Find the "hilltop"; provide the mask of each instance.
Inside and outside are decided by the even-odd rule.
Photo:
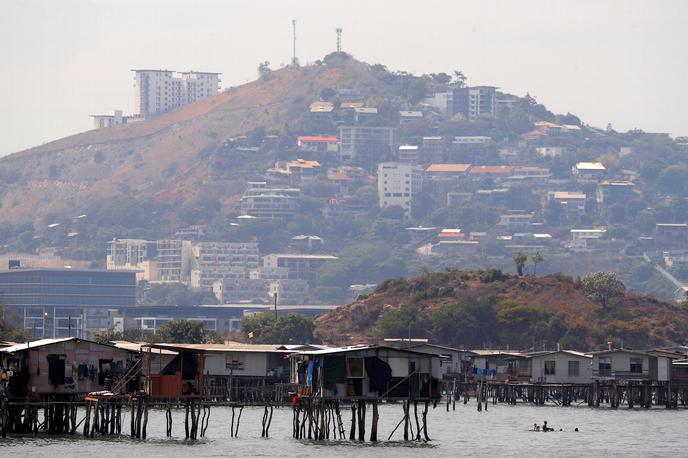
[[[426,273],[418,277],[393,279],[383,282],[372,294],[360,296],[355,302],[315,319],[316,333],[329,343],[352,344],[388,337],[426,337],[435,343],[468,348],[501,348],[540,349],[546,344],[550,349],[558,343],[564,348],[589,350],[606,346],[607,340],[633,348],[684,343],[688,337],[688,311],[678,305],[660,301],[650,297],[627,293],[605,307],[588,299],[579,281],[559,274],[521,277],[506,275],[497,270],[475,271],[448,270],[444,272]]]
[[[7,224],[51,222],[60,215],[75,215],[97,210],[98,206],[124,197],[130,202],[154,202],[178,209],[201,198],[218,198],[222,206],[232,203],[243,188],[244,184],[224,175],[217,169],[223,147],[233,137],[251,133],[256,130],[275,131],[285,128],[293,104],[299,101],[304,109],[323,87],[341,85],[352,78],[344,67],[333,68],[321,65],[308,67],[291,67],[273,71],[268,79],[249,83],[197,102],[140,122],[85,132],[58,140],[0,159],[0,176],[3,182],[0,191],[0,222]],[[239,176],[243,167],[252,163],[251,158],[237,157],[228,167]],[[126,212],[122,212],[122,218],[114,217],[112,223],[126,225]],[[264,166],[270,163],[264,158]]]

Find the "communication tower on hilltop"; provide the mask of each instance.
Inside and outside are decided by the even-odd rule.
[[[298,59],[296,55],[296,24],[298,22],[294,19],[292,20],[293,32],[293,53],[292,62],[291,60],[292,65],[298,65]]]
[[[338,53],[341,52],[341,42],[342,28],[336,28],[337,39],[336,42],[336,48]]]

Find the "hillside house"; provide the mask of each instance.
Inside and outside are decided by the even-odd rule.
[[[564,153],[565,149],[564,147],[556,146],[545,146],[543,147],[536,147],[535,150],[537,154],[544,157],[551,158],[560,156]]]
[[[486,136],[456,136],[452,141],[452,145],[466,146],[485,145],[491,142],[493,138]]]
[[[598,249],[600,246],[600,241],[606,239],[607,235],[607,228],[591,228],[589,229],[570,229],[571,240],[567,247],[575,251],[580,250],[589,250]]]
[[[399,116],[400,124],[406,124],[422,120],[423,118],[423,113],[420,111],[399,111]]]
[[[439,388],[440,372],[439,358],[433,354],[411,350],[375,345],[354,346],[312,351],[300,351],[291,355],[291,382],[299,385],[299,392],[304,395],[321,395],[326,398],[347,399],[400,400],[404,399],[419,400],[439,400],[441,396]]]
[[[299,151],[319,153],[338,153],[339,147],[339,139],[335,136],[297,136],[297,147]]]
[[[550,171],[548,168],[527,166],[518,166],[514,168],[513,176],[508,177],[508,181],[511,183],[544,183],[550,178]]]
[[[452,178],[454,179],[466,176],[471,166],[470,164],[444,164],[434,163],[426,166],[425,173],[426,177],[431,180],[438,180]]]
[[[688,250],[680,250],[678,251],[663,251],[662,256],[664,261],[664,265],[668,268],[673,268],[671,267],[678,266],[688,264]]]
[[[587,384],[591,382],[592,376],[592,356],[587,354],[569,350],[560,350],[529,355],[531,366],[531,375],[530,382],[536,383]]]
[[[600,180],[605,176],[606,172],[606,167],[602,163],[598,162],[578,162],[572,169],[573,175],[581,179],[588,180]]]
[[[688,223],[656,223],[655,228],[655,239],[657,243],[664,247],[674,247],[685,246],[688,242]]]
[[[580,192],[556,191],[548,193],[548,200],[558,203],[567,216],[579,216],[585,214],[586,210],[586,206],[587,194]]]
[[[534,216],[534,213],[521,210],[508,210],[507,213],[500,215],[499,226],[518,227],[528,227],[532,225]]]
[[[309,109],[311,115],[319,117],[324,116],[329,116],[333,114],[334,110],[334,106],[331,102],[321,101],[317,101],[310,104]]]
[[[378,117],[378,109],[373,107],[362,107],[353,109],[354,117],[354,121],[357,123],[362,123],[368,120],[374,119]]]
[[[598,204],[609,205],[616,203],[625,203],[634,197],[635,184],[629,181],[615,180],[603,180],[598,185],[596,193],[596,199]]]
[[[266,255],[263,259],[263,266],[273,268],[283,267],[287,269],[289,279],[295,279],[311,281],[315,281],[319,270],[325,263],[339,259],[337,257],[329,255],[311,254],[278,254],[274,253]]]
[[[502,165],[498,166],[491,166],[473,165],[468,172],[470,177],[479,179],[482,178],[502,178],[507,177],[512,175],[514,171],[514,167]]]
[[[43,339],[32,342],[17,344],[0,349],[0,372],[8,374],[12,373],[8,380],[8,394],[12,397],[22,398],[27,396],[41,398],[47,395],[74,396],[82,396],[90,392],[110,389],[125,375],[129,368],[136,364],[139,356],[138,352],[68,336],[68,338]],[[138,390],[138,384],[135,379],[133,384],[121,387],[125,390]]]
[[[291,176],[293,181],[297,182],[312,181],[321,170],[321,166],[319,162],[315,161],[309,161],[302,159],[298,159],[286,163],[286,170]]]

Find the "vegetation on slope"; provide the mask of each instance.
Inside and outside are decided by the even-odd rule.
[[[324,341],[339,344],[386,338],[425,337],[435,343],[468,348],[492,347],[530,349],[555,348],[557,344],[569,349],[588,350],[606,347],[608,339],[619,345],[636,348],[685,342],[688,335],[688,312],[685,307],[634,294],[622,293],[606,298],[607,304],[593,301],[584,281],[556,274],[540,277],[507,275],[498,270],[463,271],[449,269],[444,272],[426,272],[418,277],[387,280],[369,295],[359,297],[357,301],[316,319],[316,332]]]

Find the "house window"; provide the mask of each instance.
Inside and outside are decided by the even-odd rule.
[[[549,361],[545,361],[545,375],[555,375],[555,362],[556,361],[553,360]]]
[[[643,372],[642,367],[642,358],[636,358],[638,357],[634,358],[630,358],[630,372],[633,373],[641,373]]]
[[[363,358],[359,357],[351,357],[346,359],[347,365],[347,377],[352,378],[364,378],[364,362]]]
[[[607,377],[612,375],[612,368],[611,357],[600,357],[599,360],[598,366],[599,376],[607,376]]]
[[[580,374],[580,362],[578,361],[568,361],[568,376],[571,377],[578,377]]]

